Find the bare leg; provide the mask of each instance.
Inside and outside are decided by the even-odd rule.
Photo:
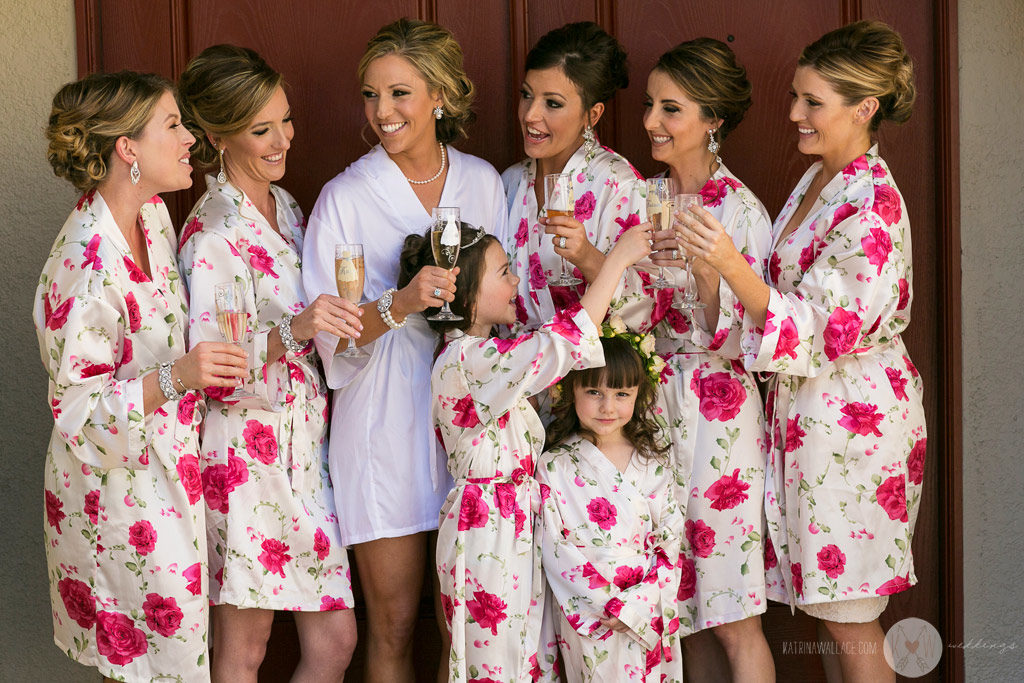
[[[451,638],[441,600],[441,593],[438,575],[436,569],[436,558],[437,531],[429,532],[428,551],[428,575],[431,581],[435,615],[441,638],[441,654],[437,676],[437,683],[447,683],[449,674],[449,655],[451,647]]]
[[[720,625],[711,629],[724,649],[728,659],[732,674],[732,682],[770,683],[775,681],[774,663],[769,646],[762,630],[760,616],[753,616],[738,621]]]
[[[219,683],[256,683],[259,669],[265,655],[274,616],[274,610],[254,609],[241,609],[233,605],[214,605],[211,610],[213,637],[212,680]]]
[[[298,612],[294,614],[301,647],[301,659],[291,679],[294,683],[335,683],[343,680],[357,642],[356,620],[352,609],[319,612]]]
[[[710,630],[705,629],[686,637],[682,641],[685,680],[691,683],[728,683],[730,679],[730,670],[729,661],[725,651],[717,639]]]
[[[820,656],[824,670],[826,675],[827,683],[843,683],[843,676],[842,671],[837,653],[837,646],[825,626],[821,619],[816,619],[817,623],[818,640],[825,646],[822,649]]]
[[[895,683],[896,679],[895,673],[885,660],[883,650],[884,633],[877,619],[867,623],[843,623],[821,620],[823,626],[837,645],[838,657],[844,683]]]
[[[426,532],[403,537],[380,539],[357,545],[353,547],[368,612],[366,681],[370,683],[400,683],[413,681],[412,638],[418,613],[427,548]]]

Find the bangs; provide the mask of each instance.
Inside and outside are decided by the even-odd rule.
[[[647,380],[641,358],[629,343],[623,339],[615,337],[609,338],[600,338],[604,351],[605,365],[574,372],[575,386],[587,386],[591,387],[606,386],[614,389],[627,388],[639,386]]]

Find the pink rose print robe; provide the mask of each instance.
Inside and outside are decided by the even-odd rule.
[[[571,370],[600,365],[604,360],[597,329],[579,306],[558,315],[535,332],[509,339],[462,336],[449,341],[434,364],[430,386],[434,396],[433,417],[448,457],[448,470],[456,481],[441,510],[436,559],[443,604],[452,639],[449,680],[463,683],[477,679],[498,682],[534,681],[551,670],[555,659],[551,638],[541,638],[546,586],[541,568],[541,549],[534,528],[543,493],[533,477],[535,463],[543,448],[544,429],[528,398],[550,386]]]
[[[208,191],[197,203],[186,222],[179,254],[180,267],[191,291],[190,343],[223,340],[217,325],[214,287],[221,282],[238,281],[243,291],[250,332],[246,342],[251,372],[250,388],[257,398],[235,400],[232,390],[212,392],[202,440],[203,483],[207,504],[207,533],[210,552],[211,602],[248,608],[312,611],[352,608],[353,600],[347,552],[341,543],[327,463],[327,390],[312,343],[299,354],[288,352],[278,360],[267,362],[267,338],[285,315],[301,313],[307,302],[301,279],[301,260],[304,220],[296,201],[282,188],[270,186],[276,201],[279,235],[240,189],[207,176]]]
[[[199,426],[205,405],[195,391],[145,414],[141,376],[156,370],[159,363],[175,361],[186,352],[187,295],[175,265],[175,236],[166,207],[157,196],[143,206],[139,216],[147,241],[152,279],[133,261],[131,249],[99,192],[83,195],[58,235],[40,277],[33,313],[43,363],[50,378],[48,395],[55,422],[46,458],[44,477],[46,555],[56,644],[71,658],[119,681],[173,680],[208,681],[207,644],[207,582],[205,520],[199,460]]]
[[[742,307],[723,278],[719,284],[719,326],[714,336],[704,334],[689,312],[671,308],[674,290],[650,288],[651,273],[642,272],[645,284],[639,297],[627,293],[617,311],[629,328],[655,334],[657,351],[666,361],[656,405],[657,418],[666,427],[677,478],[675,493],[686,518],[688,536],[698,535],[702,541],[684,562],[684,574],[693,578],[679,591],[681,620],[697,630],[758,615],[767,609],[764,558],[764,479],[767,454],[762,403],[755,379],[741,364]],[[771,222],[759,199],[722,164],[701,190],[706,209],[721,222],[757,274],[763,276],[771,238]],[[665,269],[669,277],[676,276],[679,286],[686,287],[683,269]]]
[[[548,286],[548,280],[555,280],[561,273],[561,259],[554,250],[552,240],[538,220],[539,207],[534,190],[535,183],[543,183],[543,178],[536,178],[537,166],[535,159],[527,159],[508,168],[502,175],[509,211],[507,250],[513,271],[520,277],[516,330],[534,330],[561,310],[578,301],[586,287],[586,283],[573,287]],[[572,174],[575,205],[575,218],[584,225],[589,240],[602,252],[607,253],[624,230],[640,223],[640,211],[645,202],[643,179],[625,158],[607,148],[599,146],[588,155],[582,145],[570,158],[561,172]],[[581,273],[570,263],[568,267],[581,277]]]
[[[578,436],[543,454],[537,468],[537,481],[550,489],[544,503],[542,518],[543,567],[557,606],[559,642],[568,681],[683,681],[679,637],[691,632],[680,628],[677,606],[680,552],[684,530],[684,518],[672,493],[676,481],[671,467],[653,459],[640,459],[635,453],[623,473],[619,471],[596,446]],[[615,616],[631,629],[619,634],[600,624],[600,619]]]
[[[773,446],[766,476],[767,500],[779,499],[780,506],[767,506],[769,529],[785,591],[775,598],[805,604],[890,595],[916,583],[910,546],[920,501],[926,439],[921,380],[899,335],[910,322],[911,280],[911,233],[904,203],[886,165],[874,146],[828,182],[803,222],[786,239],[778,239],[821,166],[815,163],[802,178],[774,224],[775,242],[767,270],[772,291],[764,331],[746,317],[741,343],[747,368],[777,373],[770,379],[766,410]]]

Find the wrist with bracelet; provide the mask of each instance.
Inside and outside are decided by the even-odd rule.
[[[170,401],[175,401],[183,398],[188,389],[180,378],[172,378],[172,374],[174,362],[166,362],[160,364],[158,368],[158,384],[166,399]],[[175,383],[180,386],[181,391],[175,390]]]
[[[377,302],[376,307],[384,323],[392,330],[396,330],[405,326],[407,321],[407,316],[401,322],[397,322],[390,311],[394,301],[394,296],[397,291],[395,288],[390,288],[385,291]]]

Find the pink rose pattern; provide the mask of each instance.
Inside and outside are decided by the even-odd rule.
[[[543,454],[537,468],[538,479],[552,491],[542,507],[543,568],[558,610],[572,628],[562,627],[559,637],[568,680],[586,680],[583,670],[593,674],[595,680],[631,680],[630,671],[642,671],[650,647],[665,644],[678,668],[680,660],[679,636],[693,631],[692,610],[676,604],[690,599],[695,592],[696,572],[693,563],[680,551],[685,547],[682,514],[672,490],[676,483],[671,468],[632,463],[620,474],[596,447],[577,436]],[[627,635],[614,634],[599,623],[597,609],[611,616],[621,615],[626,608],[634,618],[633,632],[644,641],[642,646]],[[681,680],[681,669],[673,669],[667,659],[655,673],[655,681],[663,674],[670,680]],[[615,649],[615,658],[600,654]]]
[[[229,389],[205,391],[207,412],[203,425],[201,484],[207,508],[209,597],[212,604],[232,603],[244,608],[308,611],[321,611],[323,596],[330,596],[332,608],[347,609],[354,605],[347,553],[342,538],[327,461],[328,394],[314,347],[299,355],[289,354],[273,363],[254,356],[286,315],[298,315],[309,302],[301,272],[305,219],[295,200],[280,187],[270,186],[278,207],[280,237],[252,206],[250,201],[230,183],[222,185],[208,177],[207,190],[186,220],[177,256],[180,269],[190,294],[189,342],[221,340],[215,317],[214,286],[225,279],[241,282],[250,329],[250,387],[259,398],[237,400]]]
[[[143,420],[144,409],[123,379],[151,372],[157,362],[178,359],[186,351],[188,297],[175,263],[176,234],[163,204],[145,203],[140,213],[149,246],[152,280],[119,248],[118,231],[100,194],[83,195],[57,239],[40,276],[33,316],[50,380],[48,397],[56,422],[57,447],[46,452],[43,496],[45,545],[51,588],[54,633],[59,642],[83,644],[72,656],[115,678],[127,664],[140,679],[173,670],[189,681],[206,677],[205,666],[196,664],[206,650],[207,598],[197,570],[205,565],[206,551],[194,541],[206,535],[201,499],[198,424],[179,422],[179,403],[166,402]],[[150,601],[153,624],[148,623],[142,604],[149,592],[161,598],[159,606]],[[134,607],[109,603],[111,596],[139,595]],[[99,284],[86,299],[71,293],[82,291],[83,277]],[[95,590],[91,580],[98,568],[104,578],[102,590]],[[68,427],[77,444],[73,452],[63,446]],[[131,468],[131,477],[107,476],[117,468]],[[183,571],[196,566],[193,588]],[[198,411],[198,403],[182,409],[182,416]],[[81,320],[87,320],[92,332],[84,335]],[[142,572],[148,587],[139,594]],[[166,638],[159,630],[175,633]]]
[[[649,289],[650,276],[640,272],[641,291],[630,290],[627,278],[623,303],[617,311],[630,329],[653,333],[666,364],[656,406],[657,419],[664,420],[671,445],[670,460],[683,464],[674,493],[677,500],[686,501],[684,513],[690,524],[702,523],[715,533],[715,550],[703,558],[690,549],[690,561],[694,566],[693,594],[680,602],[679,609],[699,628],[714,626],[737,616],[763,613],[767,602],[760,521],[764,504],[764,474],[767,450],[761,397],[753,376],[744,366],[744,309],[724,282],[720,288],[719,323],[716,330],[705,330],[692,322],[690,314],[671,308],[673,291]],[[736,247],[759,278],[782,267],[777,258],[770,262],[772,234],[770,217],[753,193],[723,167],[701,190],[706,209],[724,224]],[[783,327],[774,355],[791,360],[802,352],[796,323],[783,316],[773,323]]]
[[[884,162],[873,149],[846,168],[838,179],[844,183],[771,253],[776,288],[769,303],[769,324],[762,335],[752,329],[743,331],[744,360],[749,368],[775,373],[768,390],[775,408],[778,422],[767,431],[776,450],[767,479],[778,478],[784,489],[775,492],[781,508],[766,510],[782,577],[809,601],[861,593],[866,589],[885,596],[915,584],[912,553],[913,523],[923,487],[926,440],[921,379],[909,360],[900,335],[909,322],[912,297],[909,223],[901,197]],[[777,220],[776,230],[787,224],[818,166],[814,166],[800,182]],[[834,509],[839,495],[856,507],[846,517],[821,511]],[[794,329],[780,329],[779,321],[792,320]],[[773,473],[776,466],[785,466],[783,477]],[[788,548],[788,559],[778,549]]]
[[[508,174],[518,174],[507,189],[511,211],[509,218],[510,230],[514,230],[510,258],[513,270],[520,277],[519,292],[524,310],[518,321],[514,331],[535,329],[551,318],[557,310],[574,302],[578,294],[560,288],[548,288],[548,278],[560,273],[561,261],[538,219],[540,211],[534,191],[536,176],[536,161],[528,159],[509,169]],[[625,159],[606,148],[600,148],[590,158],[586,158],[582,150],[570,159],[564,170],[574,176],[574,217],[583,224],[589,240],[602,252],[608,252],[624,228],[640,223],[639,212],[644,205],[643,184]]]
[[[540,628],[545,588],[534,522],[547,492],[533,477],[544,440],[543,428],[527,398],[545,390],[574,367],[588,367],[601,357],[596,329],[581,309],[565,313],[536,330],[501,340],[465,336],[445,344],[435,362],[430,385],[434,400],[434,424],[446,457],[448,471],[456,483],[441,510],[436,559],[445,614],[449,620],[466,625],[463,634],[452,642],[451,670],[469,678],[469,667],[501,667],[501,677],[515,679],[526,673],[519,668],[540,649],[540,643],[522,643],[520,634]]]

